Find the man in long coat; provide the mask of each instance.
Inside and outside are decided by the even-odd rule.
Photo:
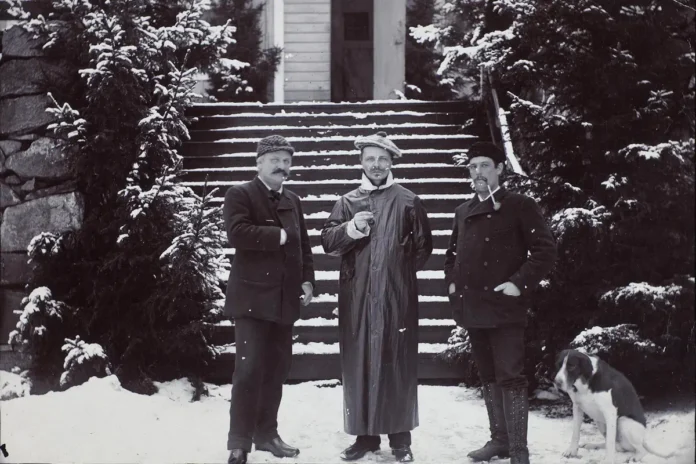
[[[499,185],[499,178],[504,168],[505,154],[492,143],[481,142],[473,145],[468,152],[470,174],[474,182],[475,197],[456,208],[453,229],[445,261],[445,274],[455,318],[469,333],[473,356],[479,372],[490,423],[491,439],[486,445],[468,454],[473,461],[488,461],[494,457],[504,458],[511,457],[511,464],[528,464],[527,431],[528,410],[527,379],[524,374],[524,337],[530,293],[552,268],[556,258],[556,246],[552,235],[536,202],[527,196],[507,191]]]
[[[257,162],[258,174],[252,181],[230,188],[226,193],[223,211],[226,231],[230,246],[236,249],[227,287],[225,309],[226,315],[235,321],[236,358],[230,409],[230,424],[227,447],[230,452],[228,462],[232,464],[245,464],[253,441],[257,450],[269,451],[277,457],[291,457],[299,454],[299,450],[283,442],[278,433],[277,415],[282,395],[282,387],[290,371],[292,352],[292,329],[300,314],[300,304],[308,305],[311,300],[315,282],[311,249],[299,197],[282,186],[284,180],[289,176],[294,149],[282,136],[270,136],[259,141],[257,149]]]
[[[417,271],[422,268],[432,252],[432,238],[426,211],[417,195],[395,182],[391,172],[392,160],[401,156],[399,149],[382,131],[370,136],[357,138],[355,145],[361,150],[362,180],[360,187],[342,196],[337,202],[322,231],[322,245],[327,254],[341,256],[339,300],[340,351],[343,374],[344,404],[344,427],[347,434],[358,435],[355,443],[342,452],[341,458],[348,461],[359,459],[368,452],[379,450],[381,434],[388,434],[392,451],[399,462],[413,461],[410,431],[419,425],[417,396],[418,376],[418,298]]]

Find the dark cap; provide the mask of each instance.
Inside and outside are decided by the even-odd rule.
[[[498,146],[491,142],[477,142],[469,148],[467,155],[469,161],[476,157],[487,157],[492,159],[496,166],[500,163],[506,163],[506,156],[503,150],[501,150]]]
[[[293,155],[295,150],[294,149],[285,138],[279,135],[272,135],[264,138],[259,141],[257,147],[257,158],[269,152],[280,151],[286,151]]]

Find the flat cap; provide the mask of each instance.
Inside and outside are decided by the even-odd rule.
[[[396,145],[392,141],[387,138],[387,133],[381,131],[368,136],[359,136],[354,143],[355,147],[362,151],[363,148],[369,146],[373,146],[382,148],[389,152],[393,159],[399,158],[403,155]]]

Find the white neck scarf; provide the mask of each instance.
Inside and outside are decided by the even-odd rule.
[[[366,175],[363,171],[362,175],[360,189],[366,191],[383,190],[389,187],[395,183],[393,175],[390,169],[390,171],[387,178],[385,183],[379,186],[375,186]]]

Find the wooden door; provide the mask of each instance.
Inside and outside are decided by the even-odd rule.
[[[373,35],[374,6],[372,0],[332,0],[331,59],[332,64],[331,81],[331,89],[332,101],[336,102],[345,101],[364,101],[373,99],[374,52]]]

